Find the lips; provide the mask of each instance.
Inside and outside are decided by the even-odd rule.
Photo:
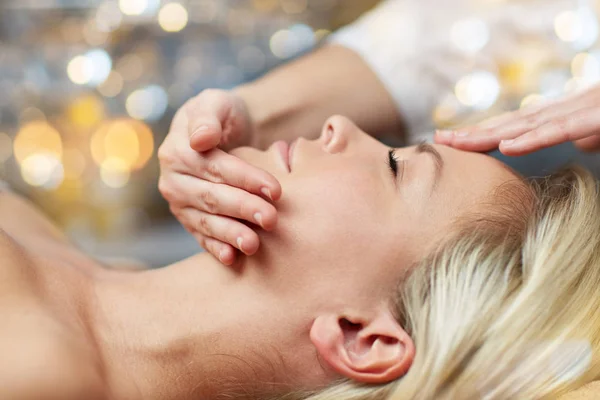
[[[298,141],[297,139],[293,141],[289,147],[289,152],[288,159],[290,170],[291,172],[291,168],[294,163],[294,157],[293,159],[294,153],[294,151],[296,147]]]
[[[280,154],[281,158],[282,159],[285,166],[288,171],[291,172],[290,161],[290,147],[287,142],[283,141],[278,141],[273,144],[273,145]]]

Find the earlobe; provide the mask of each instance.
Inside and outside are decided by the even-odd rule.
[[[321,357],[337,372],[348,378],[359,382],[379,384],[392,381],[404,375],[410,367],[414,358],[415,351],[413,341],[388,310],[381,309],[378,313],[367,318],[353,317],[332,314],[322,315],[315,319],[310,334],[311,339]]]

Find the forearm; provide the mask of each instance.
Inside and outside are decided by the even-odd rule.
[[[238,88],[237,91],[246,102],[255,128],[255,147],[264,148],[276,140],[292,140],[298,137],[316,138],[320,133],[322,125],[329,116],[339,114],[349,117],[361,128],[374,136],[392,133],[403,134],[402,121],[394,101],[381,82],[360,56],[352,51],[340,46],[327,46],[298,60],[275,70],[261,79]]]

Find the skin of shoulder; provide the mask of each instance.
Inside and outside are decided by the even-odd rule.
[[[0,399],[23,400],[108,400],[100,366],[79,347],[73,332],[69,330],[51,310],[47,304],[42,293],[43,288],[39,280],[38,267],[21,239],[12,235],[9,229],[12,225],[11,218],[0,219],[0,327]],[[35,224],[38,214],[22,216]],[[59,239],[48,230],[48,238]]]

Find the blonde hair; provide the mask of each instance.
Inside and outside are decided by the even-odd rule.
[[[546,179],[526,185],[504,187],[501,197],[506,200],[492,212],[473,214],[460,224],[456,234],[429,257],[419,262],[399,288],[396,309],[399,321],[414,340],[417,351],[411,370],[398,381],[376,387],[344,381],[318,393],[292,395],[283,398],[313,400],[506,399],[554,398],[600,377],[600,207],[596,182],[589,172],[572,166]]]

